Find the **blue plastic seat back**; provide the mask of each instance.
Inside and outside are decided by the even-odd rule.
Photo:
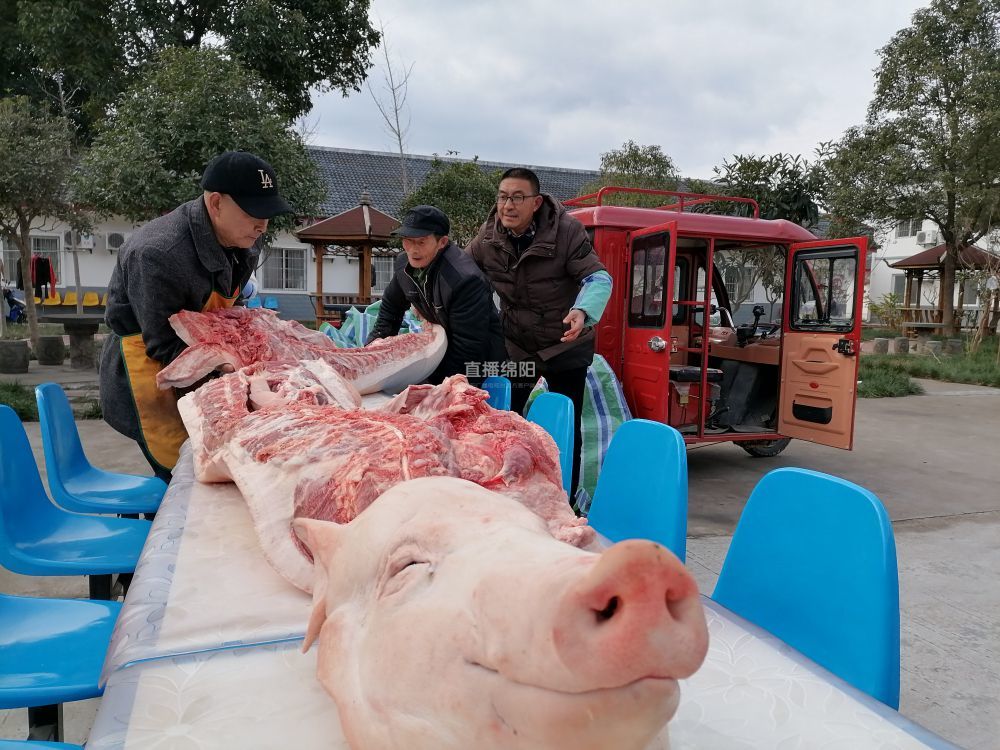
[[[500,376],[490,376],[485,378],[481,387],[489,393],[489,404],[492,408],[500,410],[510,410],[511,398],[511,382],[508,377]]]
[[[266,296],[263,301],[263,307],[267,309],[275,310],[279,310],[279,304],[277,298],[272,296]]]
[[[84,750],[83,746],[67,743],[47,741],[13,740],[2,739],[0,742],[0,750]]]
[[[777,636],[847,682],[895,709],[899,700],[899,618],[898,577],[894,537],[887,513],[876,495],[846,480],[806,469],[784,468],[769,472],[755,487],[738,523],[712,598],[731,610]]]
[[[90,575],[114,572],[130,572],[134,569],[151,523],[140,519],[110,518],[65,512],[54,504],[46,493],[23,425],[13,410],[5,405],[0,405],[0,565],[14,572],[26,575]]]
[[[105,471],[92,466],[84,453],[72,409],[62,387],[53,383],[45,383],[35,388],[48,479],[53,499],[59,506],[74,512],[89,513],[126,513],[155,512],[167,486],[161,479]]]
[[[600,470],[594,496],[587,521],[600,533],[614,542],[635,538],[650,539],[668,548],[683,562],[686,556],[688,502],[687,456],[683,438],[677,430],[662,423],[641,419],[634,419],[623,423],[614,433]]]
[[[103,691],[99,684],[99,678],[114,626],[122,606],[119,602],[25,597],[0,594],[0,630],[3,645],[4,668],[0,674],[0,709],[5,709],[55,704],[100,696]]]
[[[0,563],[11,570],[8,558],[20,529],[48,522],[58,511],[47,496],[26,434],[21,421],[9,406],[0,405]]]
[[[568,495],[571,487],[574,444],[574,407],[570,398],[562,394],[546,392],[536,397],[531,406],[526,418],[546,430],[555,442],[560,454],[560,466],[564,489]]]
[[[57,483],[61,486],[66,479],[86,471],[91,467],[85,455],[71,407],[63,389],[55,383],[45,383],[36,387],[36,396],[47,471],[51,485]]]
[[[247,308],[261,308],[262,304],[259,297],[254,297],[247,300],[246,305]]]

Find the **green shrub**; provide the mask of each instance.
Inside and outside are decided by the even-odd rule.
[[[882,296],[879,301],[869,300],[869,310],[871,314],[877,316],[883,325],[894,331],[899,331],[902,321],[902,309],[900,297],[896,293],[892,292]]]
[[[11,407],[22,421],[38,421],[37,407],[33,389],[17,383],[0,383],[0,402]]]
[[[79,406],[75,411],[76,419],[99,420],[103,418],[102,410],[99,401],[95,399],[88,399]]]

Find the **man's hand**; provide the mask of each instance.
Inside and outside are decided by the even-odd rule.
[[[568,342],[577,339],[584,327],[585,319],[585,313],[578,309],[571,309],[568,315],[561,321],[569,326],[567,332],[560,338],[561,342]]]

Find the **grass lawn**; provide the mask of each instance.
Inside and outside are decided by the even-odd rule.
[[[29,338],[28,324],[7,323],[4,325],[3,340],[16,340]],[[65,334],[63,324],[47,323],[39,323],[38,327],[39,331],[39,335],[62,335]]]
[[[9,405],[23,422],[38,421],[38,413],[34,390],[33,388],[16,383],[6,383],[0,382],[0,404]],[[77,419],[102,419],[102,413],[98,399],[78,399],[72,403],[74,413]]]
[[[909,382],[910,377],[931,379],[949,382],[1000,387],[1000,368],[997,363],[998,337],[994,336],[984,340],[979,350],[975,353],[966,352],[963,356],[905,355],[888,354],[884,355],[864,354],[859,369],[859,378],[862,382],[857,395],[864,397],[874,397],[904,395],[917,392],[911,389],[918,386]]]
[[[0,383],[0,403],[10,406],[22,421],[38,421],[37,406],[33,389],[16,383]]]

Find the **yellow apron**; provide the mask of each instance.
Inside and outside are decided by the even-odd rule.
[[[155,461],[165,469],[172,470],[177,462],[181,445],[188,436],[178,411],[175,389],[162,390],[157,387],[155,378],[163,365],[148,357],[141,333],[121,337],[122,354],[136,407],[142,437],[148,451]],[[214,290],[202,310],[204,312],[231,307],[239,295],[239,289],[233,296],[227,298]]]

